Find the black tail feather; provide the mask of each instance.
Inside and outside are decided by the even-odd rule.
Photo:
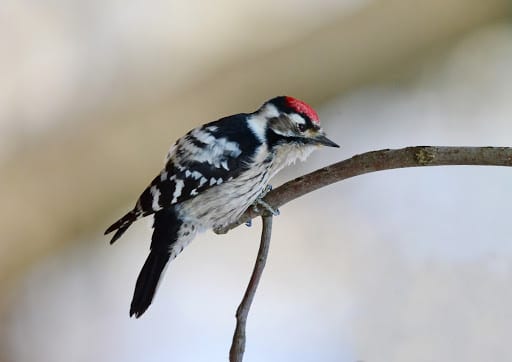
[[[123,235],[126,230],[130,227],[133,222],[137,220],[137,214],[132,210],[125,215],[120,219],[113,224],[106,230],[104,234],[106,235],[116,230],[116,232],[109,243],[112,244]]]
[[[151,304],[158,285],[159,280],[163,271],[171,256],[173,245],[178,239],[178,232],[182,224],[178,219],[176,211],[174,208],[159,210],[154,215],[154,220],[151,246],[151,250],[138,277],[135,288],[130,310],[130,316],[140,317],[147,309]],[[122,233],[122,225],[117,231]]]
[[[157,288],[160,277],[170,257],[169,253],[165,251],[158,251],[152,250],[149,255],[137,279],[137,280],[130,310],[130,316],[135,315],[136,319],[139,317],[145,312],[152,302],[155,293]]]

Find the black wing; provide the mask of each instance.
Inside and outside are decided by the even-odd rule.
[[[257,149],[262,143],[248,126],[247,120],[248,114],[238,114],[209,123],[192,130],[176,142],[167,155],[165,168],[152,181],[139,198],[134,209],[129,212],[106,230],[105,234],[116,231],[110,243],[115,242],[129,227],[132,223],[138,219],[187,200],[196,196],[208,189],[229,181],[237,177],[245,170],[251,167],[252,159]]]
[[[146,189],[140,197],[137,205],[143,216],[151,214],[157,211],[185,201],[198,195],[206,190],[238,177],[242,172],[251,166],[253,154],[261,142],[248,127],[246,114],[239,115],[230,116],[194,129],[178,140],[168,155],[165,167]]]

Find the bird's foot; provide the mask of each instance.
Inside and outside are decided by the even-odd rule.
[[[260,206],[263,210],[270,212],[273,216],[277,216],[281,214],[280,213],[279,209],[275,209],[265,201],[261,198],[259,198],[254,202],[253,207],[253,209],[257,212],[261,211],[260,210]]]
[[[271,206],[265,201],[263,199],[272,189],[272,184],[267,184],[259,196],[255,201],[253,204],[253,208],[257,213],[260,209],[260,207],[264,210],[270,213],[274,216],[278,216],[281,212],[277,209],[275,209]]]
[[[271,184],[267,184],[261,193],[259,197],[259,199],[261,199],[267,195],[272,189],[273,188]]]
[[[259,196],[253,204],[252,206],[254,211],[257,212],[259,211],[260,207],[264,210],[270,213],[274,216],[278,216],[281,212],[279,210],[272,207],[266,202],[262,199],[272,190],[272,185],[269,184],[265,186],[265,187]],[[245,222],[246,227],[251,227],[252,225],[252,219],[249,220]]]

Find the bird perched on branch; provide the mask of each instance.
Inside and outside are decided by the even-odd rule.
[[[104,234],[115,232],[111,240],[113,244],[137,219],[152,215],[154,219],[150,252],[138,277],[130,309],[130,316],[140,317],[150,305],[165,266],[187,246],[197,233],[204,230],[221,228],[238,220],[248,207],[258,204],[271,209],[261,198],[267,190],[269,180],[280,170],[298,159],[303,160],[320,146],[340,147],[327,138],[321,126],[318,115],[307,103],[292,97],[280,96],[265,102],[256,112],[229,116],[193,129],[177,141],[168,152],[163,170],[157,175],[139,197],[133,209],[108,228]]]

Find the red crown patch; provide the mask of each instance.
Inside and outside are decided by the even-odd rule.
[[[319,117],[315,110],[305,102],[295,98],[287,96],[286,99],[287,104],[298,113],[300,113],[304,114],[310,118],[313,122],[319,125],[320,123]]]

